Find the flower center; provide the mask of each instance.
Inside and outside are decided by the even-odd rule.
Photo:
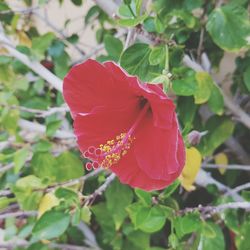
[[[127,133],[123,132],[114,138],[109,140],[104,144],[100,144],[99,147],[90,146],[84,153],[84,157],[92,161],[86,164],[86,169],[88,170],[95,169],[99,167],[108,168],[118,163],[119,160],[125,155],[126,155],[131,146],[131,145],[136,138],[133,135],[140,122],[143,118],[147,112],[149,110],[150,106],[149,102],[146,102],[132,126]]]

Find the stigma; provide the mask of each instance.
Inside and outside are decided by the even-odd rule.
[[[100,167],[107,169],[117,164],[120,160],[123,157],[127,154],[136,138],[134,135],[135,131],[139,124],[150,108],[149,102],[146,102],[135,121],[134,122],[128,132],[123,132],[111,139],[107,141],[103,144],[101,144],[97,147],[93,146],[88,147],[88,148],[83,154],[84,157],[90,160],[86,165],[86,169],[89,170],[96,169]]]

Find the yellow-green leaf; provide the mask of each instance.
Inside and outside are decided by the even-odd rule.
[[[52,193],[48,193],[44,195],[40,202],[38,210],[38,218],[40,218],[45,212],[58,205],[59,205],[59,199]]]
[[[221,167],[218,169],[219,171],[222,175],[224,174],[226,170],[226,166],[228,165],[228,158],[226,154],[224,153],[220,153],[216,155],[215,154],[214,161],[215,159],[215,164],[220,165],[225,165],[225,167]]]
[[[196,73],[196,77],[197,85],[198,83],[197,89],[194,95],[195,101],[196,104],[200,104],[204,103],[208,101],[210,97],[212,88],[214,84],[213,80],[210,75],[206,72],[198,72]]]

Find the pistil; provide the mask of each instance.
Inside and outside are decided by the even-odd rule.
[[[86,169],[89,170],[98,168],[99,166],[105,168],[109,168],[114,165],[125,155],[126,155],[131,146],[131,145],[136,138],[134,136],[135,131],[141,121],[146,114],[150,107],[149,102],[146,102],[135,121],[132,126],[127,133],[122,133],[114,138],[108,141],[104,144],[99,145],[99,147],[90,146],[84,153],[84,157],[89,159],[93,162],[88,162],[86,165]]]

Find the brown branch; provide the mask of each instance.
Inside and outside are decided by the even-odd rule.
[[[84,201],[84,203],[88,205],[93,203],[97,196],[103,195],[102,194],[112,182],[115,178],[117,176],[113,173],[108,177],[107,177],[104,183],[90,195],[88,196],[87,197]]]

